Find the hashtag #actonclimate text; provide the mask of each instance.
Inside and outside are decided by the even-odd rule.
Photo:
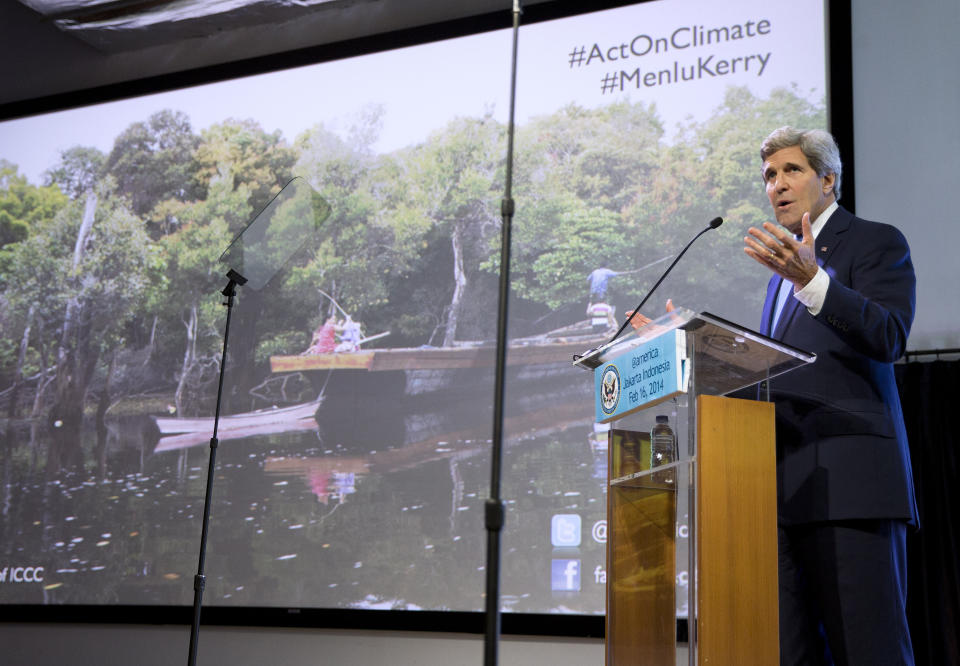
[[[735,75],[763,76],[773,52],[755,52],[734,57],[719,57],[715,54],[685,59],[678,59],[665,66],[648,63],[644,68],[620,69],[630,59],[663,56],[688,50],[707,49],[744,40],[754,41],[771,38],[772,24],[766,19],[721,26],[685,25],[668,32],[652,35],[644,33],[637,34],[628,41],[616,42],[605,46],[595,43],[589,49],[583,45],[575,47],[567,56],[570,69],[602,64],[610,67],[614,62],[619,69],[609,71],[600,78],[601,93],[606,94],[631,88],[654,87]]]

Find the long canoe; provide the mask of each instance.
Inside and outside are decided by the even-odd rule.
[[[245,413],[221,416],[217,428],[224,431],[239,429],[248,429],[271,424],[292,422],[304,419],[312,419],[322,402],[322,397],[317,400],[287,407],[263,409]],[[161,434],[191,433],[203,431],[212,433],[214,417],[166,417],[152,416]]]

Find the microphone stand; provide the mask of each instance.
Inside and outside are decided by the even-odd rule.
[[[515,206],[512,197],[512,173],[518,34],[519,30],[520,0],[513,0],[513,36],[505,185],[505,194],[501,203],[502,231],[498,305],[494,408],[491,461],[491,484],[490,497],[485,504],[485,525],[487,532],[486,603],[484,657],[485,666],[497,665],[499,636],[501,627],[499,602],[500,554],[500,536],[504,522],[504,506],[500,496],[500,481],[502,462],[503,414],[507,337],[507,310],[509,294],[509,270],[511,235],[511,224]]]
[[[223,304],[227,307],[227,313],[224,332],[221,364],[219,374],[218,386],[214,420],[213,434],[210,441],[210,451],[206,484],[198,568],[194,581],[193,621],[191,630],[188,663],[189,666],[195,666],[197,657],[200,618],[203,592],[205,585],[204,568],[216,454],[218,443],[217,435],[221,406],[221,402],[227,353],[227,347],[233,302],[237,286],[243,286],[248,280],[231,268],[227,274],[229,281],[221,293],[227,298]]]
[[[720,226],[723,222],[722,218],[718,217],[712,220],[708,225],[691,239],[671,263],[663,274],[648,292],[641,302],[634,310],[634,314],[638,313],[650,297],[663,281],[686,252],[698,238],[707,232]],[[631,316],[625,320],[617,331],[606,344],[613,342],[621,334],[633,317]]]
[[[711,229],[715,229],[722,225],[723,221],[722,217],[716,217],[702,230],[689,241],[649,291],[638,306],[633,310],[633,314],[624,321],[614,335],[606,342],[598,346],[585,351],[581,354],[573,354],[573,360],[575,364],[580,364],[584,367],[592,370],[601,365],[597,356],[584,360],[599,350],[607,347],[615,341],[663,281],[686,252],[698,238]]]

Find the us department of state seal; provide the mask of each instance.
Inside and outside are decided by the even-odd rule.
[[[615,412],[618,405],[621,391],[621,384],[619,372],[616,366],[611,364],[604,369],[601,379],[601,393],[600,400],[603,413],[609,415]]]

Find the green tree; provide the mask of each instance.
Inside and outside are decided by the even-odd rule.
[[[24,240],[33,228],[42,221],[51,219],[56,212],[66,204],[67,199],[56,186],[37,187],[29,184],[25,176],[19,174],[17,166],[5,160],[0,159],[0,248],[8,244]]]
[[[75,435],[83,417],[90,386],[101,360],[112,355],[122,344],[126,323],[134,317],[146,284],[143,267],[150,263],[151,244],[140,221],[116,200],[95,190],[69,203],[25,240],[4,248],[2,259],[4,295],[13,309],[24,313],[28,327],[35,326],[35,333],[24,334],[39,363],[37,396],[34,403],[34,413],[42,409],[48,385],[51,389],[48,418],[60,435],[49,464],[57,465],[63,460],[77,461],[79,442]]]
[[[795,89],[777,88],[766,98],[758,97],[745,88],[730,87],[722,103],[706,121],[688,123],[674,143],[664,154],[662,169],[643,205],[662,221],[663,236],[674,247],[679,247],[718,214],[727,222],[712,234],[707,244],[698,244],[664,287],[677,303],[696,309],[715,310],[717,303],[729,303],[729,311],[719,313],[735,321],[755,322],[769,274],[744,257],[742,247],[747,228],[772,220],[772,213],[765,196],[760,171],[759,146],[770,131],[785,124],[805,128],[826,126],[824,106],[807,100]],[[733,299],[730,295],[744,293],[745,298]]]
[[[45,365],[37,355],[37,349],[44,351],[42,336],[43,324],[35,297],[43,297],[23,283],[32,283],[33,287],[40,286],[34,281],[43,270],[45,257],[36,256],[36,267],[24,275],[17,275],[12,269],[17,265],[15,248],[32,234],[41,233],[55,215],[68,201],[56,186],[36,187],[29,184],[24,176],[18,174],[17,166],[0,159],[0,303],[0,376],[10,383],[10,393],[8,399],[8,416],[14,416],[19,406],[20,391],[25,372],[33,373]],[[41,372],[37,380],[42,385],[46,375]]]
[[[219,291],[226,283],[226,267],[218,261],[219,254],[228,244],[231,237],[230,228],[249,215],[248,193],[245,187],[234,191],[229,183],[221,181],[210,185],[207,200],[181,205],[176,213],[180,223],[178,229],[160,240],[165,273],[166,297],[153,302],[165,330],[182,330],[178,344],[168,344],[163,357],[167,358],[178,349],[182,352],[178,369],[173,378],[176,382],[175,403],[178,414],[194,414],[209,407],[219,367],[225,311],[221,305]]]
[[[59,164],[45,172],[44,177],[45,185],[55,185],[71,199],[77,199],[94,189],[100,178],[106,158],[101,151],[93,147],[76,146],[61,152]]]
[[[134,317],[147,284],[144,267],[150,263],[151,244],[141,221],[115,200],[104,197],[95,220],[85,239],[83,254],[75,252],[69,257],[66,288],[67,303],[58,357],[56,393],[52,416],[70,424],[78,424],[85,401],[87,388],[101,357],[113,351],[121,344],[126,322]],[[75,219],[62,221],[66,224],[75,223]]]
[[[481,280],[480,265],[488,259],[492,239],[498,234],[500,223],[499,201],[502,194],[503,130],[489,114],[479,119],[457,118],[440,131],[431,135],[426,143],[395,155],[396,191],[390,195],[396,203],[385,211],[385,222],[393,232],[395,249],[407,249],[405,276],[413,280],[403,286],[413,310],[402,323],[410,331],[435,321],[434,331],[420,329],[431,340],[437,339],[444,346],[452,345],[457,336],[491,335],[496,324],[489,309],[490,280]]]
[[[620,271],[637,270],[663,257],[661,251],[648,241],[652,234],[648,217],[629,214],[646,195],[659,168],[663,130],[653,105],[623,102],[592,110],[570,105],[550,115],[536,118],[518,131],[517,210],[513,238],[511,274],[514,293],[526,301],[535,316],[546,310],[558,311],[554,323],[568,323],[571,316],[581,316],[587,300],[588,275],[596,268],[607,267]],[[618,282],[621,293],[633,293],[637,279]],[[491,270],[499,267],[496,254],[487,265]]]
[[[255,121],[228,119],[201,132],[201,139],[195,151],[196,167],[194,177],[204,193],[214,183],[223,182],[229,185],[232,190],[237,191],[244,185],[249,198],[248,202],[253,210],[260,211],[292,177],[292,168],[297,159],[296,151],[290,146],[279,131],[267,132]]]
[[[195,177],[205,195],[201,199],[197,217],[185,218],[201,225],[220,218],[227,226],[223,244],[211,244],[206,249],[210,256],[212,269],[225,276],[228,267],[215,262],[232,237],[241,231],[291,179],[296,153],[279,131],[267,132],[256,121],[228,119],[201,132],[201,140],[195,152],[197,167]],[[256,344],[263,328],[270,329],[272,324],[264,315],[264,308],[270,305],[263,293],[247,289],[241,291],[231,323],[230,346],[230,385],[225,397],[225,410],[236,410],[235,400],[244,401],[243,409],[249,404],[248,391],[258,383],[254,363]],[[210,294],[216,294],[228,281],[222,276],[220,286]]]
[[[381,221],[384,201],[379,191],[383,186],[380,163],[372,148],[379,135],[382,113],[378,106],[362,110],[343,137],[322,125],[315,126],[297,138],[296,147],[300,156],[295,170],[314,186],[318,195],[330,205],[331,214],[297,258],[283,283],[284,298],[275,303],[317,303],[313,307],[275,313],[292,324],[283,336],[292,340],[297,332],[304,337],[300,342],[309,342],[309,331],[336,310],[328,300],[333,299],[353,317],[369,326],[379,326],[383,320],[381,310],[389,296],[389,279],[398,269],[389,231]]]
[[[61,195],[59,211],[49,219],[41,219],[29,237],[4,248],[2,259],[2,284],[11,309],[22,316],[24,334],[21,339],[18,364],[25,363],[30,349],[39,368],[34,414],[43,409],[48,385],[52,387],[49,421],[67,427],[61,433],[75,432],[83,416],[88,390],[102,358],[109,357],[111,362],[146,286],[145,267],[151,264],[151,245],[140,220],[111,195],[115,183],[102,177],[104,156],[95,149],[78,146],[62,152],[60,162],[45,174],[52,191],[64,190],[71,199],[68,203]],[[64,451],[72,446],[64,437]]]
[[[188,116],[181,112],[164,110],[153,114],[145,121],[133,123],[117,136],[112,149],[104,164],[104,170],[115,178],[118,194],[126,198],[134,213],[152,222],[155,234],[169,231],[166,225],[169,221],[165,216],[153,213],[156,205],[166,200],[185,201],[196,199],[203,193],[196,175],[200,167],[194,156],[201,139],[193,132]]]

